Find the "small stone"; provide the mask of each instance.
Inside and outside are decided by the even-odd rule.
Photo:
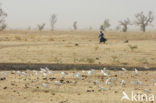
[[[7,89],[7,87],[5,87],[2,89]]]
[[[75,46],[79,46],[78,42],[77,44],[76,42]]]
[[[87,90],[87,92],[91,92],[91,90]]]
[[[118,93],[118,91],[114,91],[114,93]]]

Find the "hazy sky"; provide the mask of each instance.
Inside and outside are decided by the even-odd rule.
[[[57,30],[58,29],[62,29],[60,28],[67,29],[72,28],[72,24],[74,20],[78,21],[78,24],[79,28],[89,28],[87,27],[91,26],[94,28],[99,28],[99,27],[103,22],[105,18],[109,18],[114,28],[118,23],[118,21],[128,17],[133,20],[134,20],[134,14],[139,13],[137,12],[144,11],[146,15],[148,11],[151,10],[154,12],[154,16],[156,13],[156,0],[0,0],[0,3],[2,3],[2,7],[4,11],[8,13],[7,22],[9,28],[28,28],[28,26],[35,28],[37,24],[46,23],[46,28],[50,28],[50,24],[49,22],[51,14],[55,13],[58,17],[58,21],[56,25]],[[156,19],[154,23],[154,26],[156,23]]]

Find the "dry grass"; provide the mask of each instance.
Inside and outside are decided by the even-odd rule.
[[[110,77],[117,78],[116,82],[114,85],[110,86],[111,85],[106,85],[105,82],[108,77],[104,77],[100,72],[101,71],[96,71],[95,75],[90,76],[79,71],[73,70],[75,71],[66,71],[67,75],[64,77],[61,76],[60,71],[55,71],[55,74],[49,75],[48,79],[46,78],[41,75],[37,78],[33,72],[31,72],[25,71],[25,72],[30,74],[27,78],[23,75],[19,75],[16,73],[8,71],[9,76],[5,76],[7,80],[0,80],[0,103],[52,103],[104,103],[121,103],[122,91],[125,91],[130,97],[131,91],[132,91],[136,93],[144,93],[149,95],[148,93],[143,90],[146,89],[151,89],[152,93],[152,94],[156,95],[156,88],[154,84],[150,81],[152,78],[156,78],[155,71],[153,72],[148,71],[140,72],[142,71],[138,72],[141,74],[137,75],[136,75],[134,71],[120,72],[122,71],[110,71]],[[131,81],[135,81],[139,79],[147,86],[136,86],[131,84]],[[72,75],[73,72],[79,72],[84,75],[82,79],[74,78]],[[103,91],[100,89],[98,84],[94,84],[95,80],[97,80],[101,82],[103,84],[99,85],[102,86],[109,89],[108,91]],[[59,86],[54,84],[55,80],[61,81],[59,80],[63,80],[63,84]],[[126,84],[125,86],[121,86],[120,82],[121,82],[122,79],[126,80]],[[45,83],[49,85],[49,88],[46,88],[42,87],[42,83]],[[122,103],[133,103],[126,100]],[[3,72],[0,72],[1,76],[0,77],[3,77]],[[53,80],[49,78],[57,78]],[[121,74],[121,73],[126,73],[122,75]],[[140,75],[144,75],[145,76],[140,76]]]
[[[67,63],[86,64],[90,63],[94,64],[98,64],[122,66],[132,66],[144,67],[142,66],[156,67],[156,32],[146,32],[148,33],[134,32],[123,33],[121,32],[106,32],[106,38],[108,38],[108,42],[105,44],[98,44],[98,32],[94,31],[89,32],[87,31],[56,31],[52,32],[46,31],[40,32],[30,31],[32,32],[24,31],[6,31],[0,33],[0,62],[3,63],[11,62],[12,63],[16,62],[19,63]],[[124,43],[125,40],[129,40],[129,43]]]

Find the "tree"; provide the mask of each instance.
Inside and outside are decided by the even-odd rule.
[[[4,30],[7,26],[5,23],[5,19],[7,16],[7,12],[6,14],[0,6],[0,31]]]
[[[117,31],[121,29],[121,26],[119,25],[117,26],[116,27],[115,29],[117,30]]]
[[[112,25],[109,23],[109,19],[105,19],[103,24],[100,26],[100,30],[104,31]]]
[[[77,30],[77,21],[74,21],[73,24],[73,29],[76,30]]]
[[[131,24],[129,18],[126,19],[122,21],[119,21],[120,25],[122,26],[122,30],[123,32],[127,32],[128,26],[129,25]]]
[[[140,30],[144,32],[146,31],[146,27],[153,22],[154,18],[153,13],[150,11],[149,11],[147,16],[145,16],[143,12],[138,13],[135,15],[136,19],[135,24],[136,22],[136,25],[140,26]]]
[[[41,31],[44,29],[45,25],[45,23],[41,24],[36,26],[38,26],[38,30]]]
[[[52,14],[51,19],[50,23],[51,21],[51,29],[53,32],[54,28],[54,27],[57,21],[57,17],[56,14]]]

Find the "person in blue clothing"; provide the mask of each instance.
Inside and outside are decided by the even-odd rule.
[[[104,38],[104,34],[101,30],[100,32],[99,36],[100,42],[101,44],[103,42],[104,44],[107,40],[108,39]]]

